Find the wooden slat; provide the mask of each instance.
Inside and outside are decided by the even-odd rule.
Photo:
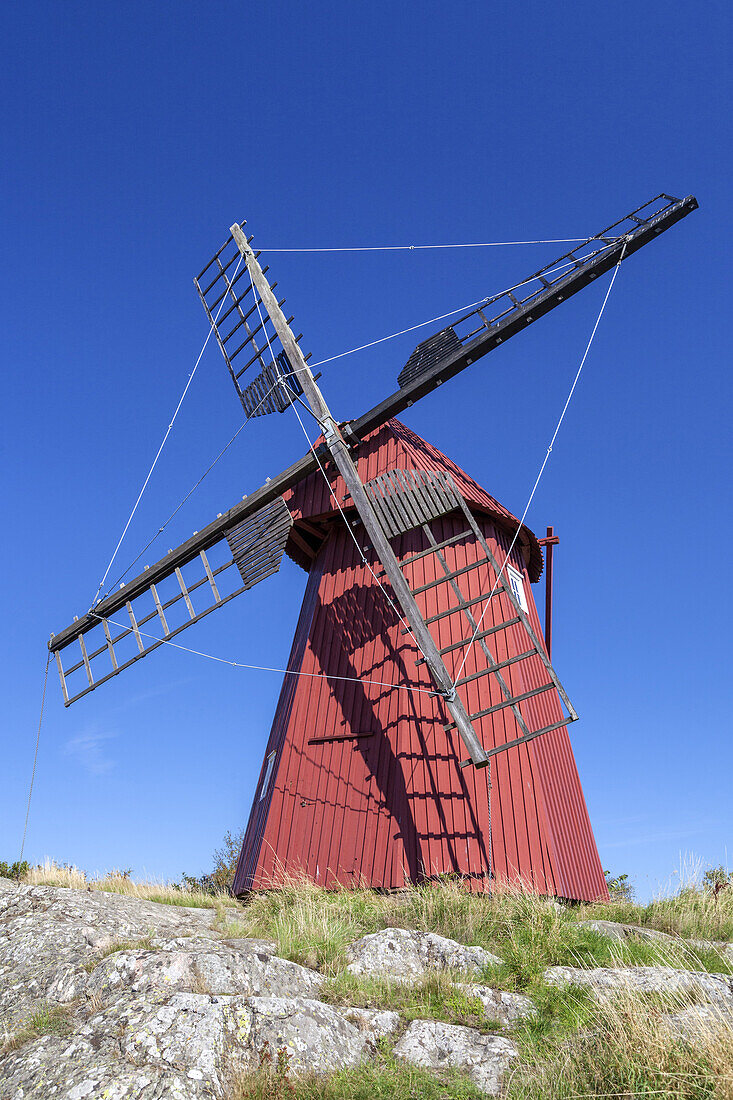
[[[449,476],[438,471],[391,469],[373,478],[365,487],[383,530],[388,538],[393,538],[458,508],[458,500],[454,498],[457,492]]]
[[[504,321],[487,330],[425,375],[390,396],[344,428],[347,433],[362,437],[429,393],[439,384],[461,371],[517,332],[525,330],[530,317],[534,321],[589,283],[591,274],[598,275],[616,266],[624,246],[626,258],[697,207],[694,196],[688,196],[654,216],[623,242],[619,242],[597,257],[582,264]],[[172,563],[184,564],[197,554],[200,548],[206,548],[218,541],[229,527],[296,484],[317,469],[316,456],[310,453],[251,495],[245,503],[238,505],[181,546],[170,556],[151,566],[151,576],[140,575],[122,589],[101,601],[95,610],[101,616],[110,616],[138,592],[147,589],[151,580],[156,581],[170,574]],[[63,647],[80,632],[86,633],[97,621],[88,614],[55,636],[49,644],[52,652]]]
[[[151,584],[150,588],[155,602],[157,613],[161,623],[165,635],[169,635],[169,629],[165,614],[155,584]]]
[[[523,701],[552,689],[555,687],[554,683],[550,682],[542,686],[510,698],[483,710],[469,716],[472,721],[488,716],[488,715],[515,705]],[[443,727],[446,732],[456,727],[455,724],[451,723]]]
[[[134,632],[140,654],[141,656],[145,651],[145,647],[143,643],[133,609],[130,601],[127,601],[126,606],[130,620],[133,632]]]
[[[417,595],[429,590],[482,566],[487,566],[490,564],[487,559],[482,558],[459,569],[446,573],[438,578],[419,587],[413,590],[413,595]]]
[[[441,656],[466,646],[472,641],[477,642],[489,636],[520,622],[518,616],[486,629],[475,635],[471,635],[440,650]],[[422,663],[425,658],[417,658],[416,664]]]
[[[93,613],[87,613],[51,639],[48,644],[52,652],[65,646],[80,633],[87,633],[103,617],[111,618],[113,614],[131,600],[148,590],[151,583],[158,583],[172,574],[176,566],[183,566],[198,556],[201,549],[208,549],[223,539],[229,531],[248,519],[311,473],[318,470],[316,458],[310,451],[305,457],[253,493],[245,500],[211,523],[173,551],[145,570],[122,588],[104,599],[96,606]]]
[[[187,606],[191,620],[195,619],[196,615],[189,593],[182,576],[180,568],[176,567],[175,570],[175,574],[177,579]]]
[[[500,661],[496,661],[492,664],[468,676],[461,678],[455,682],[455,686],[458,687],[487,675],[490,675],[502,669],[517,663],[530,657],[536,656],[536,651],[533,649]]]
[[[211,570],[207,556],[204,550],[200,550],[199,556],[203,563],[215,600],[217,604],[221,602],[221,598],[215,580],[214,576]]]
[[[91,669],[89,659],[87,653],[83,635],[79,634],[78,639],[81,650],[84,665],[90,686],[94,686],[94,680]]]
[[[519,706],[512,703],[512,690],[501,673],[496,658],[489,648],[484,638],[477,642],[488,663],[488,667],[485,671],[486,675],[494,675],[504,698],[511,711],[522,734],[526,735],[530,732]],[[448,564],[442,551],[436,551],[437,556],[452,590],[459,599],[463,599],[462,593],[455,579],[451,578]],[[474,632],[478,632],[480,627],[481,619],[477,620],[469,609],[465,608],[463,612],[470,626]],[[465,500],[461,499],[458,504],[471,523],[472,517]],[[426,524],[422,529],[429,542],[435,542],[430,525]],[[483,671],[466,678],[466,683],[485,673]]]
[[[407,566],[418,560],[430,555],[454,543],[472,535],[472,531],[470,529],[451,537],[424,550],[404,558],[400,564],[403,569]],[[383,570],[380,570],[377,575],[381,577],[385,575]]]
[[[509,749],[528,742],[545,734],[564,727],[577,720],[577,718],[568,717],[529,733],[519,738],[517,738],[491,749],[486,750],[488,758],[499,754]],[[464,768],[470,766],[472,761],[468,759],[460,762],[460,767]]]
[[[521,607],[507,578],[505,568],[499,566],[484,536],[462,497],[459,504],[497,575],[502,590],[510,601],[520,619],[523,626],[535,647],[538,656],[552,680],[571,717],[577,719],[577,714],[547,654],[544,646],[538,637],[527,615]]]
[[[308,744],[315,745],[322,744],[326,744],[366,738],[374,736],[374,731],[366,731],[368,732],[344,733],[336,734],[332,736],[314,737],[308,739]]]
[[[490,597],[485,594],[467,601],[463,601],[448,609],[432,617],[425,619],[425,623],[429,625],[459,611],[465,610],[467,608],[486,601]],[[492,594],[492,598],[503,594],[503,590],[497,589]],[[402,633],[408,633],[408,628],[402,628]]]
[[[420,488],[417,484],[409,483],[406,476],[400,477],[400,472],[393,470],[383,476],[386,482],[389,502],[396,510],[400,518],[402,530],[407,531],[419,526],[424,520],[423,516],[425,501],[421,498]]]
[[[168,611],[174,604],[183,599],[183,595],[179,592],[171,598],[162,603],[162,608],[164,612]],[[126,637],[133,632],[131,627],[122,629],[121,633],[111,638],[112,645],[116,645]],[[143,627],[158,615],[157,608],[138,620],[138,626]],[[214,578],[235,564],[232,559],[212,571]],[[207,584],[207,578],[204,577],[187,587],[190,595],[202,585]],[[90,663],[106,649],[104,644],[89,654]],[[67,676],[82,667],[83,662],[79,662],[65,670]],[[96,613],[92,613],[98,621],[105,622]],[[218,605],[214,604],[211,609]]]
[[[106,647],[108,651],[112,665],[114,670],[117,670],[118,664],[114,649],[108,622],[106,619],[101,619],[106,641]],[[100,650],[96,652],[101,652],[101,648]],[[96,654],[91,655],[95,656]]]
[[[413,379],[370,410],[350,423],[350,429],[361,438],[407,408],[507,340],[592,282],[595,278],[612,269],[623,255],[625,259],[696,208],[698,204],[694,196],[688,196],[650,218],[647,223],[613,244],[601,254],[580,262],[554,283],[524,302],[519,308],[512,307],[508,314],[494,321],[490,329],[481,328],[478,335],[424,373]]]
[[[54,653],[56,662],[64,699],[65,706],[69,706],[69,696],[60,654],[58,650]]]
[[[64,682],[62,678],[62,688],[65,698],[65,706],[68,706],[103,684],[176,636],[183,630],[192,625],[192,620],[188,620],[178,627],[172,630],[167,638],[158,639],[148,638],[149,644],[137,654],[121,665],[115,670],[96,680],[93,686],[89,686],[69,698]],[[227,596],[222,598],[221,605],[214,604],[210,607],[196,616],[194,621],[198,621],[236,597],[247,589],[243,586]],[[60,652],[56,651],[57,664],[60,664]],[[113,623],[111,625],[121,625]],[[128,635],[132,631],[127,631]]]

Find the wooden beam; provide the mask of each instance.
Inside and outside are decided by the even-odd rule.
[[[289,537],[302,553],[305,554],[308,559],[312,561],[316,558],[317,552],[310,543],[293,528],[290,533]]]
[[[398,414],[501,344],[576,293],[617,264],[625,247],[625,259],[698,207],[696,197],[689,195],[616,242],[599,256],[580,264],[546,290],[542,291],[454,353],[350,423],[348,428],[358,436],[362,436]]]
[[[149,589],[151,583],[157,583],[172,574],[176,567],[181,567],[195,558],[203,550],[208,549],[223,539],[227,531],[272,501],[318,468],[315,458],[311,452],[254,492],[243,501],[233,507],[129,582],[121,589],[107,597],[94,607],[94,614],[88,613],[50,639],[49,650],[55,652],[65,646],[81,632],[86,632],[98,623],[100,617],[110,617],[128,602]]]
[[[325,443],[344,482],[379,560],[386,572],[393,592],[411,629],[417,645],[424,656],[437,690],[453,718],[474,765],[482,768],[487,762],[486,755],[469,719],[465,706],[453,687],[452,680],[400,567],[393,550],[378,520],[366,489],[360,477],[343,436],[309,368],[282,312],[240,227],[236,224],[231,227],[232,235],[249,268],[254,283],[293,369],[297,371],[304,395],[322,429]]]
[[[380,426],[502,343],[587,285],[617,263],[625,243],[625,259],[699,206],[694,196],[687,196],[609,248],[600,256],[581,264],[562,279],[467,344],[432,370],[399,390],[359,417],[343,425],[343,431],[348,438],[361,437]],[[98,617],[110,616],[148,588],[151,582],[156,583],[193,559],[202,549],[206,550],[222,539],[226,531],[317,470],[316,457],[311,452],[291,466],[135,578],[122,589],[103,600],[94,608],[95,615],[88,613],[50,639],[49,650],[55,652],[67,645],[80,633],[86,632],[98,623]]]

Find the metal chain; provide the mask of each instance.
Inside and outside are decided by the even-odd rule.
[[[491,760],[490,758],[486,768],[487,779],[488,801],[488,888],[487,893],[490,898],[492,892],[492,812],[491,803],[492,787],[491,766]]]

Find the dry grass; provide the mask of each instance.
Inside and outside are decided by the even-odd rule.
[[[451,985],[450,975],[435,975],[411,987],[346,973],[346,945],[361,936],[390,926],[426,930],[491,951],[503,960],[500,967],[487,968],[482,981],[498,988],[527,991],[537,1006],[537,1016],[512,1031],[522,1055],[507,1084],[507,1100],[575,1100],[592,1097],[625,1100],[635,1097],[667,1096],[682,1100],[733,1100],[733,1017],[721,1015],[716,1025],[692,1040],[671,1028],[665,1017],[691,1007],[684,997],[645,997],[626,993],[600,1005],[583,988],[554,988],[544,983],[544,970],[551,965],[593,966],[659,965],[731,973],[733,960],[720,951],[691,944],[688,940],[733,940],[733,889],[714,895],[688,876],[676,892],[640,907],[629,902],[571,908],[558,907],[539,895],[502,886],[491,897],[471,894],[462,882],[450,879],[387,896],[367,889],[327,891],[304,880],[290,880],[279,890],[253,896],[244,907],[225,896],[215,897],[160,883],[137,883],[119,871],[92,879],[76,869],[48,862],[30,872],[25,881],[115,892],[144,899],[195,907],[239,906],[235,921],[221,908],[217,926],[229,937],[243,936],[275,940],[281,955],[321,970],[329,977],[321,996],[336,1004],[396,1009],[404,1019],[437,1018],[486,1030],[492,1027],[479,1004]],[[444,1078],[398,1063],[391,1054],[391,1042],[385,1039],[371,1062],[325,1077],[292,1075],[283,1054],[251,1071],[234,1073],[226,1100],[439,1100],[463,1100],[480,1094],[456,1073]],[[672,941],[648,941],[634,938],[618,943],[577,924],[581,918],[599,917],[655,928],[680,937]],[[42,1010],[11,1042],[18,1045],[40,1034],[62,1034],[67,1024],[63,1009]],[[145,945],[141,942],[115,945],[114,949]]]
[[[718,972],[733,972],[733,960],[714,950],[690,947],[683,942],[648,941],[632,939],[620,944],[576,924],[577,911],[554,906],[546,898],[507,887],[495,891],[492,897],[471,894],[460,881],[451,880],[415,887],[395,895],[381,895],[369,890],[328,891],[309,882],[291,880],[279,890],[254,896],[240,914],[228,934],[275,940],[281,955],[335,977],[344,970],[346,945],[359,937],[390,926],[431,931],[466,944],[482,946],[505,960],[502,969],[486,975],[487,980],[508,989],[527,989],[541,982],[544,970],[551,965],[592,966],[661,965]]]
[[[733,1100],[733,1018],[720,1010],[714,1023],[693,1035],[682,1036],[670,1025],[663,1010],[631,994],[625,994],[587,1011],[583,1029],[572,1034],[562,1030],[543,1035],[541,1025],[525,1025],[513,1036],[520,1046],[520,1060],[507,1085],[507,1100],[568,1100],[579,1097],[609,1097],[666,1096],[684,1100]],[[691,1006],[678,1004],[675,1013]]]
[[[658,897],[644,906],[622,901],[583,907],[582,916],[638,924],[688,939],[702,939],[712,941],[733,941],[733,889],[726,889],[715,897],[711,891],[705,891],[695,886],[686,885],[671,896]]]
[[[101,876],[88,876],[84,871],[69,865],[61,866],[47,858],[43,863],[31,868],[22,881],[28,884],[96,890],[124,895],[171,905],[199,908],[217,908],[223,905],[238,908],[240,903],[225,893],[215,895],[185,889],[171,883],[151,881],[136,882],[127,874],[114,869]]]
[[[544,939],[549,929],[570,922],[566,913],[559,913],[542,897],[508,888],[496,891],[493,896],[471,894],[464,884],[456,880],[413,887],[397,894],[380,894],[368,889],[328,891],[307,881],[291,879],[278,890],[253,896],[238,917],[236,927],[238,935],[276,940],[281,955],[333,975],[342,971],[346,945],[361,936],[389,927],[428,930],[466,944],[494,948],[505,941],[514,928],[536,926]]]
[[[727,887],[716,894],[702,886],[706,865],[693,857],[688,856],[683,859],[674,879],[647,905],[639,905],[628,901],[582,906],[579,915],[639,924],[688,939],[733,942],[733,887]]]

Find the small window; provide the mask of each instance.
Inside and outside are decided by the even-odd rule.
[[[528,606],[525,593],[524,584],[524,578],[520,572],[510,565],[507,565],[507,578],[514,594],[522,610],[528,614]]]
[[[259,799],[260,802],[267,796],[275,760],[276,752],[272,751],[266,758],[266,766],[261,788]]]

